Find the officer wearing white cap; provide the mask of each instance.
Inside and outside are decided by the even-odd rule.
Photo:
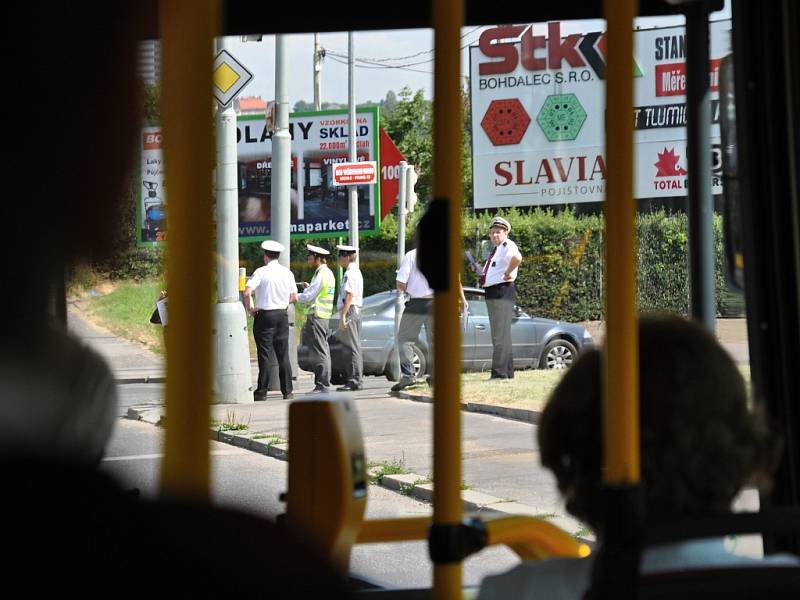
[[[310,284],[303,281],[304,291],[298,295],[297,301],[304,303],[309,303],[310,307],[302,333],[303,344],[310,349],[311,358],[313,366],[315,388],[309,393],[320,393],[328,391],[330,384],[330,376],[331,366],[329,345],[327,340],[329,328],[329,322],[332,316],[335,290],[335,278],[327,263],[330,251],[307,243],[308,265],[315,268],[315,273]]]
[[[291,376],[291,366],[288,353],[289,326],[287,311],[288,305],[297,299],[297,289],[294,276],[291,271],[278,262],[280,253],[284,251],[284,246],[273,240],[267,240],[261,244],[264,254],[264,266],[257,269],[248,281],[244,292],[245,305],[254,317],[253,334],[256,342],[259,368],[258,384],[253,396],[256,401],[266,400],[269,388],[269,361],[274,354],[278,364],[281,391],[284,399],[293,399],[293,388]],[[255,292],[255,307],[251,299]]]
[[[339,329],[343,332],[340,336],[346,356],[344,362],[346,374],[346,380],[342,387],[338,387],[336,391],[358,390],[363,388],[363,362],[361,348],[361,307],[363,303],[363,277],[358,267],[356,254],[358,249],[352,246],[342,245],[336,245],[340,264],[345,271],[337,302],[337,308],[340,313]]]
[[[516,244],[507,237],[512,225],[505,219],[496,215],[490,223],[490,239],[494,247],[483,268],[480,279],[481,284],[485,291],[493,348],[491,378],[514,378],[514,370],[511,333],[511,327],[516,299],[515,281],[518,273],[518,268],[522,261],[522,256]]]

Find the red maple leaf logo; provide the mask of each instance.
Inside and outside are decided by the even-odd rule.
[[[680,156],[676,155],[674,151],[674,148],[669,150],[665,147],[663,153],[658,153],[658,162],[653,165],[657,167],[657,172],[656,177],[668,177],[686,175],[688,171],[677,165]]]

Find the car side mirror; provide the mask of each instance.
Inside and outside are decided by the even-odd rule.
[[[523,311],[522,310],[518,305],[514,305],[514,313],[515,317],[519,318],[522,314]]]

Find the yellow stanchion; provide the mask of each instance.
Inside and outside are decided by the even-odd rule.
[[[197,302],[211,291],[212,257],[212,191],[213,145],[211,107],[213,42],[219,23],[219,2],[215,0],[164,0],[158,4],[162,37],[162,59],[161,104],[165,170],[170,192],[167,228],[169,239],[167,247],[168,287],[170,298],[170,330],[167,343],[166,429],[161,484],[163,494],[207,499],[209,482],[208,432],[211,379],[211,302]]]
[[[460,348],[461,340],[458,305],[460,296],[458,278],[462,261],[461,217],[462,199],[460,152],[452,150],[461,147],[462,119],[460,68],[460,29],[463,22],[463,0],[434,0],[432,9],[435,38],[434,116],[433,185],[434,197],[446,201],[449,227],[448,247],[449,257],[447,290],[434,295],[434,363],[436,367],[434,394],[433,520],[435,525],[457,525],[462,520],[461,479],[460,361],[453,360],[452,348]],[[434,565],[433,580],[433,598],[442,600],[459,598],[462,593],[462,563],[458,562]]]
[[[633,196],[633,121],[630,117],[633,104],[633,24],[637,3],[633,0],[606,0],[604,8],[607,22],[606,139],[607,174],[605,207],[606,219],[606,266],[613,264],[613,269],[607,268],[604,398],[604,481],[610,484],[636,484],[640,477],[638,349],[636,289],[636,253],[635,202]]]

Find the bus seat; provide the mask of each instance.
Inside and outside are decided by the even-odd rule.
[[[728,600],[762,600],[766,598],[770,600],[795,600],[800,598],[800,567],[756,566],[748,567],[703,569],[648,574],[640,577],[639,600],[707,600],[715,598],[724,598]]]

